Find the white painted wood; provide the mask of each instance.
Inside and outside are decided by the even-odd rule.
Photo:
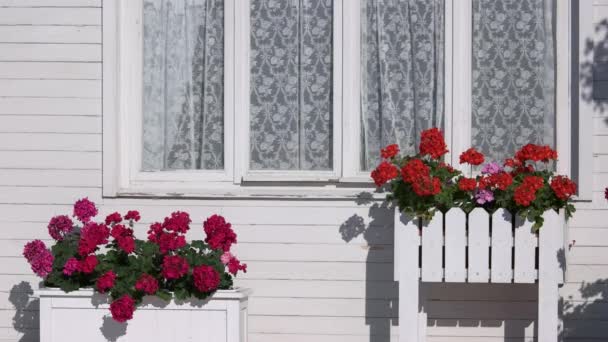
[[[84,116],[101,116],[101,99],[83,99],[71,98],[68,100],[64,98],[28,97],[11,97],[9,98],[0,98],[0,114],[17,115],[23,114],[30,115],[61,115]]]
[[[7,79],[67,79],[84,80],[101,79],[101,63],[57,62],[0,62],[0,78]]]
[[[514,282],[519,283],[534,283],[536,279],[535,258],[536,260],[535,253],[538,242],[537,235],[532,229],[532,222],[524,219],[520,216],[516,216],[515,218],[514,257]]]
[[[53,134],[61,133],[84,134],[96,134],[99,136],[101,132],[101,117],[85,116],[58,116],[14,115],[5,115],[0,117],[0,133],[49,133]]]
[[[570,0],[563,0],[555,3],[554,9],[555,51],[555,115],[556,149],[558,152],[559,158],[557,162],[556,169],[560,174],[571,175],[571,147],[572,143],[571,132],[571,98],[570,100],[571,86],[570,79],[572,74],[571,69],[571,44],[570,9],[572,5]]]
[[[15,151],[94,151],[101,152],[101,134],[68,134],[46,133],[0,133],[0,150]]]
[[[40,25],[101,25],[101,10],[98,8],[63,8],[41,7],[23,8],[19,7],[13,8],[3,8],[0,14],[0,22],[6,25],[31,25],[35,24]]]
[[[399,240],[395,243],[399,249],[398,255],[400,259],[399,264],[399,310],[398,314],[399,320],[399,342],[417,341],[420,335],[419,312],[419,288],[420,284],[419,277],[419,250],[420,240],[418,219],[413,219],[401,214],[396,207],[394,216],[395,228],[401,230],[399,234]]]
[[[101,98],[101,85],[99,81],[95,80],[20,80],[0,80],[0,96],[27,96],[50,97],[64,97],[68,98],[72,97],[83,98]]]
[[[539,235],[539,274],[538,289],[539,293],[538,308],[538,342],[550,342],[557,341],[560,325],[558,314],[558,307],[559,297],[558,286],[559,280],[558,271],[559,267],[558,262],[558,252],[560,248],[558,237],[554,228],[560,231],[559,227],[563,225],[562,217],[556,211],[547,211],[544,215],[544,225],[541,229]]]
[[[458,208],[454,208],[445,213],[445,282],[465,282],[466,278],[466,267],[465,263],[466,259],[466,230],[467,220],[465,212]]]
[[[45,0],[0,0],[0,6],[5,7],[21,7],[19,8],[28,7],[101,7],[102,0],[51,0],[53,1]]]
[[[0,43],[0,61],[34,61],[47,62],[51,61],[64,62],[101,62],[101,44],[27,44],[5,43]]]
[[[8,43],[101,43],[101,26],[40,26],[36,26],[4,26],[0,27],[0,41]]]
[[[40,341],[45,342],[93,341],[104,341],[108,339],[117,341],[158,339],[164,341],[208,340],[222,342],[245,342],[246,315],[241,315],[241,308],[245,309],[249,291],[245,290],[221,290],[207,301],[192,300],[183,304],[172,302],[167,303],[154,297],[146,297],[141,305],[137,307],[133,319],[126,324],[104,324],[104,318],[108,313],[107,297],[85,290],[78,291],[67,294],[57,290],[42,289],[35,294],[40,298],[41,319],[45,319],[40,326]],[[91,301],[99,301],[102,305],[93,305]],[[171,322],[171,324],[160,324],[163,322]]]
[[[498,209],[492,216],[491,257],[491,263],[490,267],[491,271],[491,283],[507,283],[511,282],[513,276],[512,267],[512,250],[513,242],[512,221],[512,217],[511,213],[503,209]]]
[[[489,279],[489,272],[490,267],[489,262],[490,252],[490,215],[482,208],[477,208],[469,213],[468,218],[468,282],[474,282],[487,283]]]
[[[422,264],[421,277],[423,282],[439,282],[443,280],[443,268],[442,263],[444,235],[443,234],[443,214],[437,211],[432,220],[423,222],[422,225]]]
[[[0,169],[4,168],[11,169],[76,169],[101,170],[101,155],[97,152],[81,152],[53,151],[49,152],[31,151],[0,151]]]

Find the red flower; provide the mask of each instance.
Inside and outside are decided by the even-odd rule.
[[[132,319],[135,308],[135,301],[128,295],[124,295],[118,299],[113,301],[110,305],[110,311],[114,320],[122,323]]]
[[[84,258],[84,259],[80,260],[78,270],[84,274],[88,274],[93,273],[98,263],[98,261],[95,255],[89,255]]]
[[[140,214],[138,211],[130,210],[132,211],[128,211],[126,215],[124,217],[125,220],[132,220],[136,222],[137,222],[141,219]]]
[[[229,261],[227,265],[228,269],[231,274],[235,275],[239,272],[237,271],[243,271],[245,274],[247,271],[247,264],[241,263],[240,262],[236,257],[232,257]]]
[[[464,152],[460,155],[460,164],[469,163],[467,164],[474,165],[479,165],[483,163],[484,161],[484,155],[473,148],[470,148]]]
[[[56,216],[51,219],[47,227],[49,233],[52,238],[58,241],[63,240],[64,236],[70,233],[73,229],[73,223],[71,219],[66,215],[59,215],[61,216]]]
[[[165,256],[163,260],[162,271],[162,275],[167,279],[178,279],[185,275],[189,269],[188,261],[184,258],[179,256]]]
[[[504,191],[513,183],[513,177],[509,173],[505,172],[500,172],[500,173],[489,175],[480,179],[480,188],[484,189],[494,187]]]
[[[559,175],[553,178],[550,185],[557,198],[562,200],[566,200],[576,193],[576,188],[577,188],[576,184],[567,177]]]
[[[520,167],[522,166],[522,162],[520,160],[516,159],[506,159],[504,165],[506,167],[510,167],[515,169]]]
[[[192,223],[188,213],[184,212],[177,211],[172,213],[170,217],[166,217],[162,225],[164,229],[178,233],[186,233],[189,229],[189,224]]]
[[[399,148],[397,144],[387,145],[384,149],[381,149],[381,157],[385,159],[389,159],[395,156],[400,152]]]
[[[427,176],[428,177],[430,173],[430,168],[426,165],[419,159],[412,159],[404,165],[401,169],[402,178],[405,182],[412,183],[416,180],[421,177]]]
[[[440,162],[438,166],[438,167],[442,169],[446,169],[448,172],[453,173],[455,172],[455,170],[451,165],[447,164],[444,162]]]
[[[132,253],[135,248],[135,241],[133,237],[133,230],[124,226],[125,225],[118,224],[113,227],[111,231],[111,235],[115,240],[117,244],[122,250],[128,254]]]
[[[99,245],[107,243],[110,235],[110,229],[106,226],[102,224],[98,224],[94,222],[88,222],[81,231],[80,241],[79,242],[78,251],[81,256],[87,255],[95,251],[95,250]]]
[[[432,128],[421,132],[421,139],[419,149],[421,155],[430,155],[434,159],[438,159],[442,156],[448,152],[447,147],[442,132],[437,128]]]
[[[207,236],[205,240],[211,247],[213,249],[220,249],[226,252],[230,251],[231,245],[236,242],[236,235],[231,228],[231,224],[225,221],[224,217],[217,215],[212,215],[203,224],[205,232]]]
[[[97,279],[96,286],[97,290],[101,293],[105,293],[105,292],[113,287],[115,282],[116,276],[114,272],[110,270]]]
[[[548,146],[543,146],[532,144],[528,144],[524,146],[517,152],[514,157],[522,163],[529,160],[532,161],[540,161],[547,162],[550,160],[557,160],[557,152]]]
[[[97,215],[98,211],[94,203],[86,198],[84,198],[77,201],[74,205],[73,212],[73,216],[77,218],[82,222],[85,223],[89,222],[91,218]]]
[[[150,226],[148,233],[148,240],[155,243],[159,245],[160,251],[163,255],[170,251],[176,250],[185,246],[186,245],[186,241],[184,236],[178,233],[174,232],[169,232],[165,231],[160,223],[155,223]]]
[[[116,224],[121,222],[122,221],[122,217],[118,212],[114,212],[106,217],[105,222],[106,225]]]
[[[536,192],[544,185],[544,181],[542,177],[534,176],[526,176],[521,184],[516,188],[514,194],[514,199],[517,205],[526,207],[530,205],[532,201],[536,200]]]
[[[205,265],[201,265],[193,268],[192,277],[193,275],[194,285],[199,291],[204,293],[211,292],[216,290],[220,283],[220,274],[213,267]]]
[[[606,187],[605,190],[605,199],[608,200],[608,187]]]
[[[138,280],[137,281],[135,285],[136,290],[141,291],[149,295],[153,295],[154,294],[158,291],[159,287],[158,281],[152,276],[148,274],[142,274]]]
[[[463,191],[472,191],[476,189],[477,183],[476,179],[463,177],[459,179],[458,184],[459,189]]]
[[[397,177],[400,174],[396,166],[386,161],[382,161],[376,169],[371,172],[371,177],[374,181],[374,182],[378,187]]]
[[[435,195],[441,192],[441,182],[439,178],[432,177],[428,176],[420,177],[413,182],[412,185],[414,192],[419,196],[430,196]]]
[[[23,254],[26,259],[30,265],[33,272],[39,276],[45,278],[52,270],[52,266],[54,261],[54,257],[51,252],[41,240],[35,240],[28,243],[24,246]]]

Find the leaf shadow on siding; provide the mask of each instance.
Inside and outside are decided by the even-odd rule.
[[[28,282],[23,281],[12,287],[9,296],[9,300],[15,309],[15,314],[13,318],[13,327],[21,336],[18,341],[23,342],[31,342],[38,341],[39,336],[38,327],[39,317],[38,319],[39,300],[32,297],[34,292],[31,286]]]
[[[564,326],[561,335],[562,339],[577,339],[604,341],[608,338],[608,331],[606,327],[608,324],[608,279],[602,279],[591,283],[582,283],[579,289],[580,298],[571,295],[562,299],[563,316]]]

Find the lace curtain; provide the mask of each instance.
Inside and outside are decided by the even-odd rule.
[[[415,153],[416,143],[422,130],[432,127],[442,127],[443,122],[444,56],[444,0],[367,0],[362,2],[362,58],[361,109],[362,143],[361,164],[362,170],[369,170],[379,163],[379,150],[387,144],[398,143],[404,153]]]
[[[146,171],[174,169],[222,169],[224,164],[223,143],[224,138],[223,115],[223,57],[224,15],[223,0],[144,0],[143,27],[143,148],[142,169]]]
[[[473,102],[472,145],[480,150],[491,160],[498,161],[512,155],[520,147],[528,143],[555,145],[554,84],[553,27],[553,0],[474,0],[473,37]]]
[[[333,168],[332,123],[332,0],[251,0],[251,49],[250,56],[251,68],[250,121],[250,169],[293,170],[329,170]]]

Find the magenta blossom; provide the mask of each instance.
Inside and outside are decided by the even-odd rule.
[[[47,227],[49,233],[52,238],[59,241],[63,240],[64,236],[70,233],[73,229],[73,223],[71,219],[66,215],[59,215],[61,216],[56,216],[51,219]]]
[[[50,250],[48,250],[43,242],[39,240],[35,240],[26,244],[24,248],[23,255],[27,260],[30,265],[33,272],[39,276],[44,278],[52,271],[52,267],[54,258]]]
[[[490,163],[485,164],[481,172],[483,174],[491,174],[489,175],[497,174],[505,170],[503,168],[500,164],[493,162],[492,162]]]
[[[475,198],[477,203],[481,205],[494,201],[494,197],[492,192],[488,190],[483,189],[476,191]]]
[[[69,276],[71,276],[74,272],[78,271],[80,263],[76,258],[72,257],[71,256],[66,262],[63,269],[63,274]]]
[[[606,187],[605,192],[605,199],[608,200],[608,187]]]
[[[83,223],[89,222],[91,218],[97,215],[98,211],[94,203],[87,198],[83,198],[79,200],[74,204],[73,212],[73,216]]]

